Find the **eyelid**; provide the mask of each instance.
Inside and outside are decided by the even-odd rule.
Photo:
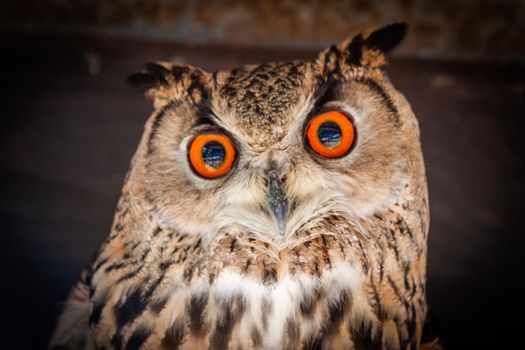
[[[321,106],[315,107],[309,112],[303,123],[302,128],[303,134],[305,133],[308,126],[313,119],[323,114],[330,112],[338,112],[343,114],[347,116],[355,126],[355,120],[352,113],[347,112],[338,101],[329,101]]]

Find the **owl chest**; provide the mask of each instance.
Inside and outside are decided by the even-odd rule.
[[[284,278],[277,283],[265,284],[259,280],[228,270],[221,272],[211,284],[201,280],[189,285],[175,287],[167,284],[164,290],[157,290],[155,295],[148,298],[146,287],[142,291],[139,287],[108,309],[114,314],[95,328],[97,338],[104,344],[104,339],[120,340],[123,344],[130,341],[141,332],[148,330],[147,340],[144,341],[146,348],[207,348],[214,349],[243,348],[247,349],[258,348],[279,349],[285,344],[299,343],[319,334],[330,324],[333,329],[349,322],[353,302],[359,298],[360,278],[354,270],[339,269],[321,278],[310,276],[297,276]],[[115,322],[115,329],[111,337],[104,326],[112,317]],[[354,313],[361,307],[353,305]]]
[[[321,348],[353,348],[357,344],[371,344],[366,348],[397,347],[417,341],[425,311],[424,288],[424,254],[417,254],[417,245],[410,245],[409,235],[397,245],[389,244],[387,235],[375,246],[366,246],[350,237],[337,237],[324,235],[289,249],[277,251],[268,245],[237,236],[226,236],[210,247],[203,247],[198,238],[188,237],[180,239],[159,234],[157,240],[130,256],[141,257],[136,263],[121,264],[122,259],[101,264],[93,279],[95,293],[92,308],[92,329],[98,346],[117,343],[121,347],[138,338],[143,349],[229,349],[273,349],[309,347],[312,342],[319,342]],[[403,255],[399,247],[405,247]]]
[[[109,339],[118,340],[125,344],[142,334],[143,348],[218,349],[238,348],[245,349],[259,348],[264,349],[301,348],[316,340],[323,344],[322,348],[347,348],[365,334],[371,341],[382,342],[383,323],[378,317],[374,298],[369,292],[365,274],[358,268],[343,264],[334,264],[331,269],[321,271],[320,276],[301,273],[280,278],[276,283],[268,283],[232,269],[224,269],[211,282],[198,277],[189,284],[184,283],[184,272],[174,272],[172,276],[165,276],[163,284],[156,287],[155,292],[148,295],[148,283],[134,287],[134,291],[122,298],[111,308],[115,322],[113,334],[103,327],[94,327],[101,345]],[[366,329],[364,334],[357,329]]]

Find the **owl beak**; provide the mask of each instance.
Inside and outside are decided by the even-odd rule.
[[[281,178],[278,171],[273,169],[269,171],[268,176],[268,185],[267,202],[269,210],[273,217],[277,226],[279,234],[284,237],[286,230],[286,224],[288,213],[288,201],[286,197]]]

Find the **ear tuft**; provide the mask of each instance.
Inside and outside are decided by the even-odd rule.
[[[167,68],[157,63],[147,63],[145,70],[132,74],[128,78],[128,82],[131,86],[145,90],[148,90],[160,86],[165,86],[169,84],[168,79],[170,72]]]
[[[157,82],[155,78],[150,74],[145,72],[139,72],[131,74],[129,77],[128,75],[127,81],[132,87],[147,90],[156,86]]]
[[[343,42],[338,47],[343,58],[340,63],[348,66],[355,67],[364,66],[362,67],[378,68],[384,66],[387,62],[386,57],[388,52],[400,43],[405,36],[407,31],[407,25],[404,23],[395,23],[375,30],[362,32]],[[328,61],[329,55],[335,54],[329,50],[324,52]]]
[[[170,101],[179,99],[186,98],[194,104],[201,104],[209,95],[209,74],[203,70],[190,66],[181,66],[168,62],[162,62],[158,63],[148,63],[144,70],[138,72],[133,74],[128,77],[128,84],[145,92],[146,96],[154,101],[154,108],[160,108]]]
[[[371,49],[375,49],[380,51],[384,53],[388,53],[390,51],[400,43],[404,38],[407,32],[408,27],[406,23],[394,23],[381,28],[374,31],[365,39],[365,46]]]

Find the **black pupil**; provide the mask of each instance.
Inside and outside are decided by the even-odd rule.
[[[223,163],[225,159],[226,153],[224,146],[220,143],[216,141],[210,141],[204,145],[201,152],[203,161],[208,165],[214,168],[219,167]]]
[[[321,143],[330,148],[336,147],[341,141],[342,135],[342,131],[338,124],[330,121],[326,121],[319,126],[318,131],[318,137]]]

